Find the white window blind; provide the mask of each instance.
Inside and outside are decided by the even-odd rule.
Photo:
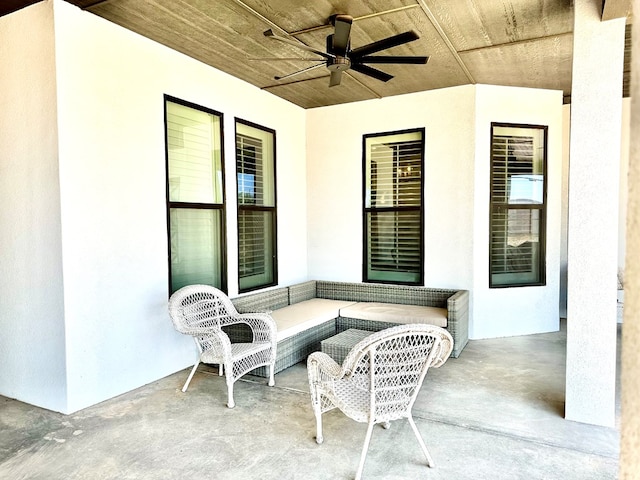
[[[169,156],[168,168],[169,172],[169,200],[179,202],[204,203],[222,203],[222,181],[220,127],[220,117],[216,115],[175,103],[169,102],[167,106],[167,145]]]

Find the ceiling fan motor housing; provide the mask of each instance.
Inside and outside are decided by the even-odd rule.
[[[327,68],[331,71],[343,71],[348,70],[351,66],[351,61],[346,57],[342,57],[338,56],[327,60]]]

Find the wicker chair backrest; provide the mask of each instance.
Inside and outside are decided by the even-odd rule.
[[[343,369],[352,382],[358,383],[358,390],[369,395],[369,406],[373,408],[374,417],[376,422],[393,420],[406,417],[412,406],[419,391],[429,366],[439,367],[450,355],[453,343],[449,333],[445,330],[431,325],[413,324],[390,328],[369,336],[354,347],[343,362]]]
[[[238,313],[229,298],[221,291],[214,287],[206,285],[189,285],[178,290],[171,297],[169,301],[170,316],[176,329],[180,332],[189,334],[193,329],[208,328],[218,329],[229,323]]]

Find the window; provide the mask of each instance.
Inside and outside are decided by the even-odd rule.
[[[165,122],[167,178],[167,204],[169,247],[169,273],[171,293],[188,284],[208,284],[226,291],[225,246],[224,191],[222,137],[222,114],[169,97],[165,95]]]
[[[239,291],[244,292],[277,283],[276,211],[275,156],[275,132],[271,130],[236,119],[236,170],[238,202]]]
[[[490,249],[489,253],[490,275],[490,287],[537,285],[545,285],[545,268],[546,164],[547,126],[516,125],[492,123],[491,174],[490,199]]]
[[[363,136],[364,164],[364,202],[363,227],[364,237],[363,280],[373,282],[384,282],[419,285],[423,283],[423,180],[422,176],[424,160],[424,128],[406,131],[367,135]]]

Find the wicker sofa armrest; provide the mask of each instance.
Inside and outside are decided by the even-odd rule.
[[[447,299],[448,321],[447,329],[454,338],[454,349],[451,355],[456,359],[468,342],[469,322],[469,291],[461,289]]]

